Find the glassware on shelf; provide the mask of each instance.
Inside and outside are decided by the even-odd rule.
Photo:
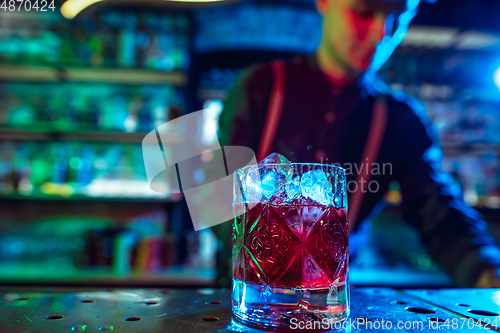
[[[165,193],[157,193],[150,189],[143,163],[141,144],[101,143],[89,143],[77,141],[57,142],[34,141],[28,142],[20,142],[2,141],[0,147],[0,196],[18,196],[30,198],[99,198],[144,199],[169,199],[168,190],[171,181],[177,180],[172,177],[156,180],[164,183]]]

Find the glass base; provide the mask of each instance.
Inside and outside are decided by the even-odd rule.
[[[285,289],[271,288],[266,285],[249,284],[233,278],[232,310],[236,318],[243,323],[264,328],[296,331],[308,327],[313,327],[317,330],[332,330],[341,322],[347,319],[349,312],[349,294],[348,285],[344,282],[331,287],[307,289]]]

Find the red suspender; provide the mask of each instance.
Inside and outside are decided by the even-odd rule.
[[[280,119],[281,113],[283,106],[285,82],[284,81],[284,65],[282,60],[274,60],[271,64],[274,79],[268,107],[266,120],[264,126],[263,133],[260,142],[257,154],[257,161],[260,161],[269,155],[270,151]]]
[[[371,124],[360,163],[365,163],[361,169],[365,171],[356,176],[357,191],[352,194],[348,211],[348,220],[353,222],[349,224],[349,232],[353,231],[361,206],[364,193],[359,188],[360,181],[365,180],[367,185],[369,183],[371,176],[371,167],[372,163],[376,163],[379,152],[385,131],[387,122],[387,105],[385,99],[381,97],[376,99],[373,109]],[[367,163],[370,168],[365,168]]]
[[[358,185],[358,190],[352,194],[348,211],[348,218],[352,223],[349,224],[349,232],[353,230],[360,210],[364,194],[359,188],[360,181],[365,180],[367,185],[371,177],[371,166],[367,171],[366,164],[370,165],[376,162],[382,142],[386,127],[387,121],[387,105],[384,98],[377,98],[374,104],[371,123],[367,139],[365,145],[360,163],[365,163],[361,169],[364,171],[357,176],[356,181]],[[284,63],[280,60],[275,60],[271,64],[274,79],[268,107],[263,131],[257,154],[257,160],[260,161],[266,157],[269,153],[273,142],[280,119],[284,101],[285,76],[284,69]]]

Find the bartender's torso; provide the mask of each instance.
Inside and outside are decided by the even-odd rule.
[[[284,96],[280,119],[270,151],[280,153],[293,162],[339,164],[346,169],[347,181],[351,191],[356,187],[356,177],[365,165],[363,152],[366,145],[372,119],[373,107],[377,93],[359,85],[348,87],[337,86],[330,82],[320,70],[313,56],[300,56],[284,62]],[[371,190],[366,187],[357,221],[349,221],[357,224],[368,216],[380,202],[390,183],[405,165],[405,159],[413,158],[412,150],[417,156],[423,148],[413,149],[411,142],[406,142],[412,131],[410,124],[417,126],[424,126],[406,103],[391,96],[386,96],[388,108],[386,128],[382,136],[381,147],[376,159],[379,169],[371,172],[370,179],[373,183]],[[257,151],[266,119],[274,77],[269,63],[252,67],[246,74],[242,83],[235,94],[244,94],[245,98],[231,100],[227,104],[235,104],[239,101],[250,104],[241,112],[252,113],[245,118],[252,126],[250,130],[238,129],[238,120],[234,121],[229,113],[237,105],[227,105],[221,118],[221,131],[230,131],[221,136],[223,145],[241,145],[250,147]],[[417,144],[430,146],[433,142],[420,140]]]

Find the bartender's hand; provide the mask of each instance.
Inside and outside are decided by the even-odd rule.
[[[482,273],[479,277],[474,286],[474,288],[500,288],[500,267],[491,267],[493,268],[489,268],[482,272]]]

